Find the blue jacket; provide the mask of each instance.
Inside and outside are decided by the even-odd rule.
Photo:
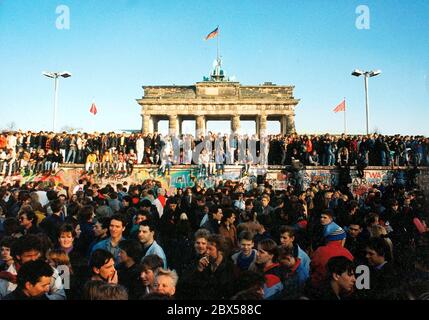
[[[278,299],[281,297],[284,287],[284,286],[281,280],[282,276],[281,275],[281,270],[278,263],[273,263],[269,268],[264,270],[265,283],[264,286],[264,300],[273,300]]]
[[[167,269],[167,261],[166,256],[161,246],[155,241],[154,241],[147,251],[145,255],[145,256],[153,254],[157,255],[163,260],[164,264],[164,269]]]
[[[282,267],[282,280],[284,288],[282,295],[284,299],[297,299],[300,297],[305,285],[305,281],[302,281],[304,274],[303,275],[304,268],[301,260],[298,257],[296,265],[291,269],[286,269]]]
[[[298,257],[301,261],[301,263],[298,269],[297,269],[299,284],[304,284],[309,277],[310,267],[310,263],[311,261],[309,257],[306,252],[299,247],[299,245],[296,245],[298,250]]]
[[[119,264],[119,253],[121,249],[120,250],[119,246],[113,247],[111,243],[111,237],[101,241],[94,245],[91,251],[91,253],[98,249],[102,249],[107,251],[111,253],[114,257],[115,262],[115,266],[116,268]],[[122,238],[121,241],[125,239],[126,238]]]

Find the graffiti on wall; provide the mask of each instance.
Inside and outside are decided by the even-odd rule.
[[[157,168],[135,168],[130,176],[116,175],[103,176],[101,175],[87,175],[85,171],[81,168],[61,168],[61,169],[54,174],[29,174],[25,175],[21,174],[12,176],[5,177],[1,182],[12,184],[20,183],[20,185],[31,182],[42,182],[52,186],[60,184],[67,186],[72,190],[78,183],[79,179],[86,179],[92,183],[96,183],[100,185],[105,185],[109,184],[113,186],[117,184],[126,182],[128,185],[137,184],[141,184],[150,179],[159,181],[163,189],[167,190],[167,194],[174,194],[177,189],[192,188],[197,185],[207,189],[212,188],[221,180],[230,180],[235,181],[240,180],[241,174],[241,168],[225,170],[224,174],[219,176],[212,176],[208,177],[202,176],[197,168],[183,169],[178,169],[171,170],[170,174],[161,174]]]
[[[338,182],[339,173],[334,171],[328,170],[305,170],[304,173],[303,180],[304,187],[305,189],[310,187],[310,184],[316,184],[320,182],[324,185],[333,186],[337,186]]]
[[[289,184],[294,184],[293,176],[294,175],[288,172],[267,172],[266,176],[266,180],[272,185],[274,190],[283,190],[287,188]]]
[[[68,186],[76,185],[78,180],[82,175],[83,170],[75,170],[71,171],[66,169],[60,169],[55,175],[51,174],[37,174],[24,175],[20,174],[12,176],[8,176],[3,178],[2,182],[7,183],[12,185],[18,183],[21,185],[27,183],[34,182],[38,182],[45,183],[51,185],[55,185],[62,184]],[[76,183],[74,182],[76,179]]]
[[[193,188],[196,184],[205,189],[213,188],[221,180],[226,180],[239,181],[243,183],[245,190],[251,190],[252,186],[257,182],[257,174],[251,174],[243,176],[240,168],[228,168],[223,175],[206,177],[201,176],[197,168],[175,169],[171,170],[170,175],[161,175],[157,168],[135,168],[131,176],[113,175],[108,177],[102,176],[86,175],[85,171],[81,168],[69,168],[63,167],[54,175],[49,174],[47,175],[25,175],[21,174],[10,177],[1,177],[2,182],[13,184],[19,183],[20,184],[31,182],[40,182],[52,185],[57,185],[60,183],[72,189],[78,184],[79,179],[85,178],[92,183],[97,183],[101,185],[111,184],[113,186],[119,183],[138,184],[142,184],[146,180],[151,179],[159,181],[168,194],[174,194],[177,189],[190,187]],[[350,173],[352,180],[351,188],[353,193],[361,195],[367,192],[370,187],[382,183],[385,185],[406,185],[407,181],[407,173],[403,170],[374,170],[365,170],[363,177],[358,176],[357,170],[351,170]],[[339,172],[335,170],[325,170],[310,169],[299,172],[302,176],[304,189],[309,187],[311,183],[316,183],[320,182],[329,186],[334,186],[338,185],[339,179]],[[275,190],[285,190],[287,186],[296,184],[295,174],[290,172],[277,170],[274,171],[270,170],[265,172],[267,181],[272,185]],[[429,170],[423,170],[417,177],[417,182],[425,193],[429,195]]]
[[[373,185],[380,185],[382,182],[385,186],[394,184],[394,182],[400,184],[405,184],[405,176],[402,177],[400,173],[395,175],[395,172],[392,170],[368,170],[364,171],[363,177],[359,177],[357,171],[351,171],[352,185],[352,192],[358,195],[362,195],[366,193]],[[401,181],[403,178],[403,183]]]
[[[234,170],[228,170],[223,173],[222,178],[224,180],[230,180],[235,181],[240,180],[241,176],[241,169],[238,169]]]
[[[192,174],[191,170],[177,170],[179,171],[172,172],[170,176],[170,180],[169,183],[171,187],[177,188],[181,188],[183,189],[189,187],[194,187],[195,183],[193,179],[192,178],[193,174]]]
[[[253,175],[249,175],[242,178],[241,181],[245,190],[248,191],[252,190],[254,184],[257,183],[257,177]]]

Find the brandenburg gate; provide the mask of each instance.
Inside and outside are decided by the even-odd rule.
[[[158,131],[158,120],[169,120],[169,134],[181,134],[182,120],[196,120],[196,137],[206,134],[206,121],[211,120],[231,120],[231,132],[239,134],[240,120],[252,120],[256,122],[256,133],[260,136],[265,134],[268,120],[280,121],[281,133],[286,134],[295,132],[294,120],[296,107],[299,102],[293,95],[294,86],[281,86],[270,83],[265,83],[258,86],[244,86],[237,82],[223,80],[223,72],[215,70],[209,81],[206,77],[203,81],[190,86],[143,86],[144,96],[136,101],[141,105],[142,127],[142,133]]]

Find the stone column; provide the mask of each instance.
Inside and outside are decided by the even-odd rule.
[[[171,114],[173,115],[169,115],[169,133],[170,135],[174,135],[178,133],[177,128],[177,114]]]
[[[206,125],[206,121],[205,116],[201,115],[200,115],[196,117],[196,133],[195,138],[199,137],[200,135],[204,135],[205,137]]]
[[[240,116],[238,115],[234,115],[231,119],[231,127],[232,133],[238,133],[240,129]]]
[[[296,132],[294,119],[295,115],[296,114],[289,114],[285,117],[287,117],[287,134],[291,134]]]
[[[158,117],[152,117],[153,119],[153,132],[158,132],[158,124],[159,120]]]
[[[283,135],[287,134],[287,117],[286,115],[282,115],[281,118],[280,122],[281,124],[281,134]]]
[[[149,132],[154,132],[154,118],[152,117],[150,117],[149,122]]]
[[[179,116],[178,119],[178,130],[180,136],[182,133],[182,127],[183,121],[182,117]]]
[[[256,135],[259,136],[260,132],[260,125],[259,116],[256,116],[255,121],[256,126],[255,127],[256,131]]]
[[[142,115],[142,132],[145,133],[149,133],[150,131],[150,124],[151,116],[149,115]]]
[[[267,116],[265,115],[260,115],[259,118],[259,135],[260,137],[268,135],[267,134]]]

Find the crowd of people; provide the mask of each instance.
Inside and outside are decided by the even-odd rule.
[[[147,134],[83,133],[74,134],[46,132],[19,132],[5,132],[0,135],[0,174],[7,177],[21,172],[25,174],[55,172],[61,163],[84,164],[86,170],[101,175],[121,174],[125,176],[132,172],[134,165],[143,164],[158,165],[162,173],[168,172],[172,165],[189,164],[199,165],[201,173],[205,175],[221,175],[225,164],[238,164],[243,166],[244,172],[248,172],[251,165],[290,165],[296,160],[307,166],[414,166],[429,166],[429,138],[421,136],[387,136],[379,134],[372,134],[367,136],[333,135],[271,135],[260,138],[255,135],[223,134],[210,132],[205,136],[195,137],[191,134],[177,135],[163,135],[156,132]]]
[[[56,300],[197,299],[227,300],[232,299],[305,299],[316,300],[429,299],[429,216],[427,200],[418,188],[409,189],[401,185],[375,185],[364,195],[356,196],[344,185],[330,187],[316,182],[302,192],[290,185],[284,190],[275,190],[266,182],[246,190],[240,181],[218,181],[213,189],[199,185],[179,190],[168,196],[159,181],[150,179],[141,184],[98,185],[83,179],[73,188],[39,182],[11,185],[4,182],[0,187],[0,299],[13,300],[52,299]]]

